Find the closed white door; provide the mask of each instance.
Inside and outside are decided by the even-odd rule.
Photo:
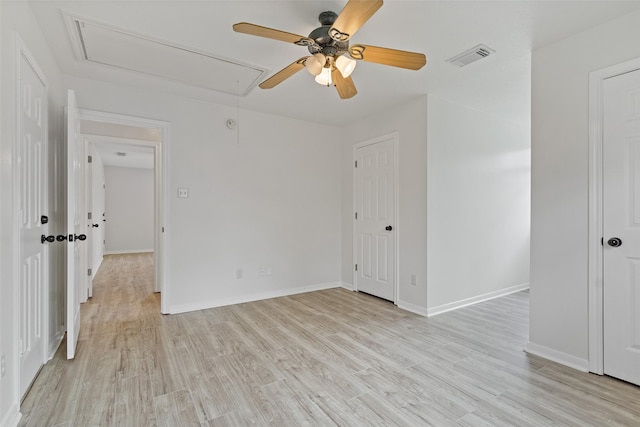
[[[69,90],[67,104],[67,225],[68,235],[67,260],[67,359],[74,358],[80,327],[80,302],[87,297],[87,292],[86,237],[86,210],[84,184],[84,170],[86,159],[83,141],[80,134],[80,119],[74,91]]]
[[[355,216],[356,264],[355,285],[356,289],[391,301],[395,299],[395,211],[395,178],[394,139],[390,139],[357,148],[356,153],[355,175],[356,187],[356,211]]]
[[[51,243],[41,238],[46,232],[46,219],[41,216],[47,214],[46,183],[46,85],[29,56],[21,49],[19,66],[18,133],[17,137],[18,201],[19,210],[18,217],[20,233],[19,245],[20,261],[19,282],[20,286],[20,324],[19,341],[21,369],[20,376],[20,394],[24,395],[45,360],[44,308],[46,303],[45,294],[45,287],[47,275],[47,254],[46,245]]]
[[[604,140],[603,157],[604,161],[603,178],[604,258],[603,262],[604,322],[604,373],[636,384],[640,385],[640,70],[608,79],[604,83]]]

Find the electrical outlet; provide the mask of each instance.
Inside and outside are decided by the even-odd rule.
[[[242,279],[243,275],[243,271],[242,268],[238,268],[236,271],[236,278],[238,279]]]
[[[416,286],[416,276],[417,275],[413,274],[411,276],[411,284],[412,286]]]
[[[189,188],[185,187],[178,187],[178,198],[188,198],[189,196]]]
[[[259,267],[258,271],[258,275],[261,276],[266,276],[266,267]]]
[[[0,356],[0,377],[4,377],[4,376],[6,372],[6,364],[5,355],[1,355],[3,356]]]

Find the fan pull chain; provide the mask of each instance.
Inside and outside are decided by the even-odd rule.
[[[240,109],[239,105],[240,101],[239,86],[239,80],[237,80],[237,84],[236,103],[236,123],[237,127],[236,129],[237,141],[237,145],[241,144],[240,143],[240,116],[239,118],[240,113]]]

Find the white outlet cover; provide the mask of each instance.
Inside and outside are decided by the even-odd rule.
[[[186,187],[178,187],[178,198],[188,198],[189,196],[189,189]]]

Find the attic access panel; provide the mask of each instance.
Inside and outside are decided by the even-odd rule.
[[[76,55],[78,59],[146,74],[203,88],[235,95],[246,95],[257,85],[265,73],[265,69],[214,56],[194,49],[177,46],[173,44],[94,22],[81,18],[67,15],[67,20]]]

